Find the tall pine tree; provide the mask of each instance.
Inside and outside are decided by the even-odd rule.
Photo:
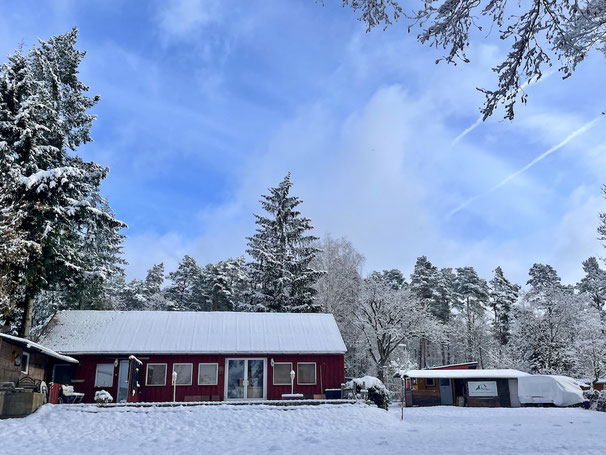
[[[436,295],[438,276],[438,271],[437,267],[433,266],[426,256],[420,256],[416,261],[413,273],[411,275],[410,288],[414,294],[418,297],[419,301],[423,307],[433,313],[437,306]],[[418,368],[427,368],[427,362],[429,346],[428,340],[422,337],[419,341],[419,345]]]
[[[479,277],[473,267],[456,268],[455,291],[455,298],[454,305],[461,313],[465,326],[465,348],[464,357],[466,361],[479,361],[482,367],[483,362],[483,348],[482,343],[483,339],[484,321],[485,312],[489,297],[489,292],[487,282]]]
[[[490,294],[490,305],[493,311],[494,316],[493,327],[495,332],[495,336],[499,347],[499,351],[502,351],[502,347],[508,344],[510,337],[512,305],[517,301],[520,289],[518,285],[511,283],[505,276],[500,266],[494,270],[494,278],[489,282]]]
[[[200,311],[205,310],[205,301],[203,291],[202,270],[191,256],[185,255],[181,262],[180,262],[176,271],[169,273],[169,279],[173,282],[166,290],[166,296],[169,301],[169,305],[168,309],[179,311]]]
[[[606,271],[600,268],[598,261],[595,257],[590,257],[582,263],[585,275],[576,286],[580,292],[588,294],[594,307],[599,311],[603,318],[606,318]]]
[[[269,189],[269,194],[262,196],[262,206],[268,216],[256,215],[257,232],[249,240],[247,253],[252,257],[251,276],[253,287],[248,304],[248,309],[258,311],[293,312],[314,312],[320,309],[314,298],[316,291],[314,285],[322,272],[312,269],[311,264],[318,250],[314,243],[319,239],[306,233],[312,230],[311,220],[302,216],[297,208],[302,202],[298,197],[290,195],[292,184],[289,173],[277,187]]]
[[[152,266],[152,268],[147,271],[147,273],[144,284],[144,289],[145,295],[149,298],[161,292],[165,277],[164,276],[165,272],[163,263],[159,263]]]

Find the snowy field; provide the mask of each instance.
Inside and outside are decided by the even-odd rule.
[[[441,407],[405,409],[405,422],[399,421],[399,408],[392,408],[389,412],[362,405],[335,405],[280,407],[263,405],[245,406],[212,406],[141,408],[130,407],[98,408],[93,405],[46,405],[28,418],[0,421],[0,452],[7,455],[20,454],[183,454],[382,454],[606,454],[606,413],[576,409],[492,409]]]

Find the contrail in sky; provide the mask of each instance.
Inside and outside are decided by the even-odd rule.
[[[451,142],[451,146],[455,145],[463,138],[472,131],[478,126],[483,123],[483,116],[480,116],[472,125],[467,128],[462,132]],[[547,72],[539,79],[535,79],[531,78],[523,84],[517,89],[516,93],[524,89],[532,83],[538,83],[548,78],[556,72],[552,70]]]
[[[510,181],[524,172],[545,158],[563,147],[578,136],[584,133],[596,125],[602,118],[604,114],[600,114],[600,115],[582,126],[570,134],[562,141],[534,159],[526,165],[506,177],[498,183],[486,191],[475,195],[465,201],[448,213],[447,218],[449,218],[469,205],[476,200],[500,188]]]

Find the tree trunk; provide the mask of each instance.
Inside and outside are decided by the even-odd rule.
[[[380,360],[377,366],[377,378],[384,383],[385,371],[385,366],[386,360]]]
[[[472,361],[472,357],[473,357],[472,353],[473,345],[472,330],[473,326],[470,301],[468,296],[466,300],[467,326],[467,330],[466,351],[465,356],[466,362]]]
[[[34,297],[30,288],[26,292],[25,302],[23,316],[22,321],[21,336],[24,338],[29,339],[31,330],[33,313]]]

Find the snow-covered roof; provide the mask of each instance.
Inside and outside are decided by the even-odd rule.
[[[424,378],[439,378],[470,379],[483,378],[481,379],[500,378],[506,379],[513,378],[517,378],[523,376],[531,376],[527,373],[513,369],[465,369],[463,370],[401,370],[394,376],[399,377]]]
[[[464,366],[476,368],[479,362],[475,361],[471,361],[473,362],[468,362],[452,364],[438,365],[439,366],[430,367],[427,369],[433,370],[438,369],[436,370],[443,369],[460,369],[454,367],[462,367]],[[462,369],[464,368],[459,368]]]
[[[49,322],[40,339],[47,346],[67,354],[127,354],[226,353],[230,354],[259,353],[344,353],[346,348],[334,318],[331,314],[289,313],[205,312],[125,311],[100,311],[83,310],[79,311],[60,311]]]
[[[27,339],[22,338],[6,334],[1,334],[0,332],[0,337],[10,341],[25,349],[30,350],[44,354],[48,356],[65,362],[72,363],[80,363],[75,359],[65,355],[60,354],[46,347]]]

